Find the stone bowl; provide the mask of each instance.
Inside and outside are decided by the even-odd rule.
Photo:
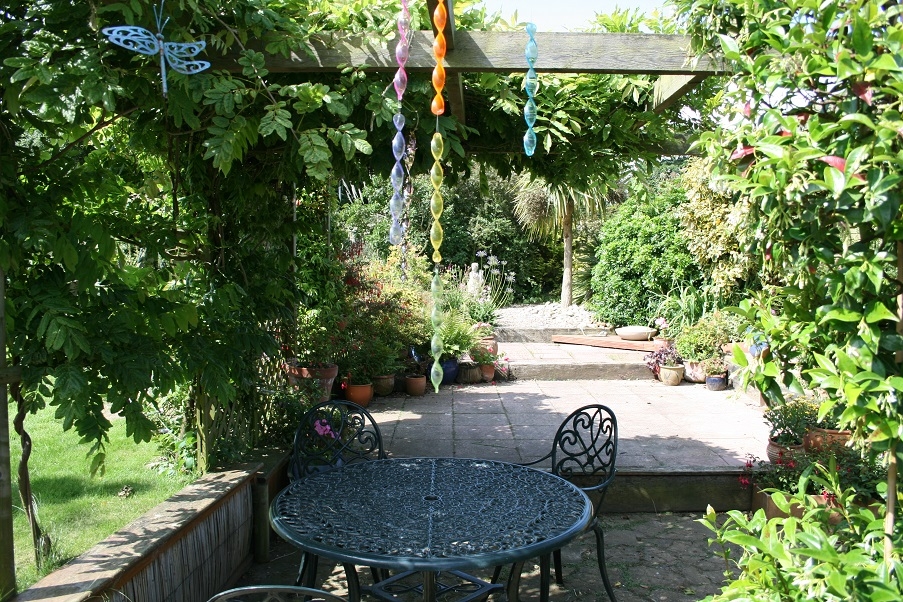
[[[634,325],[630,325],[614,329],[616,334],[623,340],[640,341],[645,341],[650,340],[657,334],[657,330],[649,327]]]

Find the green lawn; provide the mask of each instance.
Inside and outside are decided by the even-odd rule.
[[[11,424],[15,408],[10,406],[10,439],[13,481],[14,529],[17,583],[20,590],[25,589],[46,574],[88,549],[182,488],[191,478],[160,474],[146,465],[159,456],[155,443],[137,445],[125,435],[124,419],[116,419],[107,445],[106,475],[93,477],[89,473],[90,459],[85,457],[90,445],[78,444],[79,438],[73,431],[63,432],[61,422],[54,419],[52,408],[26,417],[25,426],[34,444],[29,463],[33,493],[36,499],[39,522],[52,541],[51,566],[38,570],[35,564],[31,533],[22,508],[18,487],[18,464],[21,454],[21,443]]]

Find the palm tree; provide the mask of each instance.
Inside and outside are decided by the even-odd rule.
[[[519,222],[525,227],[529,236],[535,240],[561,236],[564,245],[561,302],[562,307],[570,307],[573,297],[573,249],[574,227],[577,220],[594,218],[602,214],[608,205],[619,202],[625,193],[618,188],[610,188],[607,181],[600,179],[591,179],[582,190],[565,183],[553,183],[530,179],[525,176],[521,180],[519,193],[515,202],[515,214]]]

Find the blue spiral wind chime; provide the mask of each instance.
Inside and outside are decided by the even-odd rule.
[[[538,48],[535,40],[536,26],[533,22],[526,24],[526,29],[529,39],[525,47],[525,56],[528,66],[524,82],[524,87],[528,98],[524,110],[524,117],[527,124],[527,131],[524,137],[524,148],[526,156],[532,156],[535,151],[537,140],[533,129],[537,116],[537,107],[534,99],[538,88],[538,77],[534,68],[538,55]]]

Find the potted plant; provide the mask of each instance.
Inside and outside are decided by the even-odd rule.
[[[704,317],[694,324],[683,329],[675,339],[674,345],[677,351],[683,359],[686,366],[686,379],[691,382],[705,382],[705,373],[702,362],[708,358],[715,357],[721,353],[721,343],[716,329],[712,320]]]
[[[373,349],[367,371],[371,374],[374,387],[374,394],[381,396],[385,396],[389,395],[393,392],[395,384],[395,373],[400,370],[403,366],[402,362],[398,359],[398,352],[393,346],[387,345],[375,345],[380,349]]]
[[[486,349],[490,352],[496,354],[498,353],[498,342],[496,337],[494,328],[490,322],[476,322],[471,327],[478,340],[480,346]]]
[[[646,364],[657,378],[667,385],[675,386],[679,384],[683,377],[684,371],[683,360],[675,348],[671,346],[664,346],[646,355],[644,359]]]
[[[459,358],[474,347],[477,340],[476,332],[472,329],[469,318],[458,310],[450,310],[444,315],[444,320],[438,330],[443,346],[443,352],[439,359],[443,372],[442,384],[450,384],[456,381]]]
[[[715,391],[721,391],[727,388],[728,382],[728,366],[723,357],[719,355],[715,357],[709,358],[703,361],[703,368],[705,375],[705,383],[707,389]]]
[[[498,353],[492,352],[484,347],[478,346],[471,350],[470,355],[471,359],[479,366],[483,382],[490,382],[494,379],[495,373],[495,363],[499,357]]]
[[[320,309],[308,309],[298,314],[294,339],[289,349],[294,351],[294,357],[288,358],[282,366],[287,375],[291,385],[298,385],[301,378],[309,378],[318,380],[322,392],[319,401],[326,401],[330,398],[333,384],[339,369],[334,359],[337,352],[343,345],[343,331],[338,325],[339,318],[337,314]]]
[[[805,398],[793,398],[783,403],[772,407],[764,412],[763,417],[769,428],[769,440],[767,448],[767,454],[770,460],[774,462],[780,457],[791,457],[803,453],[803,440],[810,427],[817,420],[817,406]]]

